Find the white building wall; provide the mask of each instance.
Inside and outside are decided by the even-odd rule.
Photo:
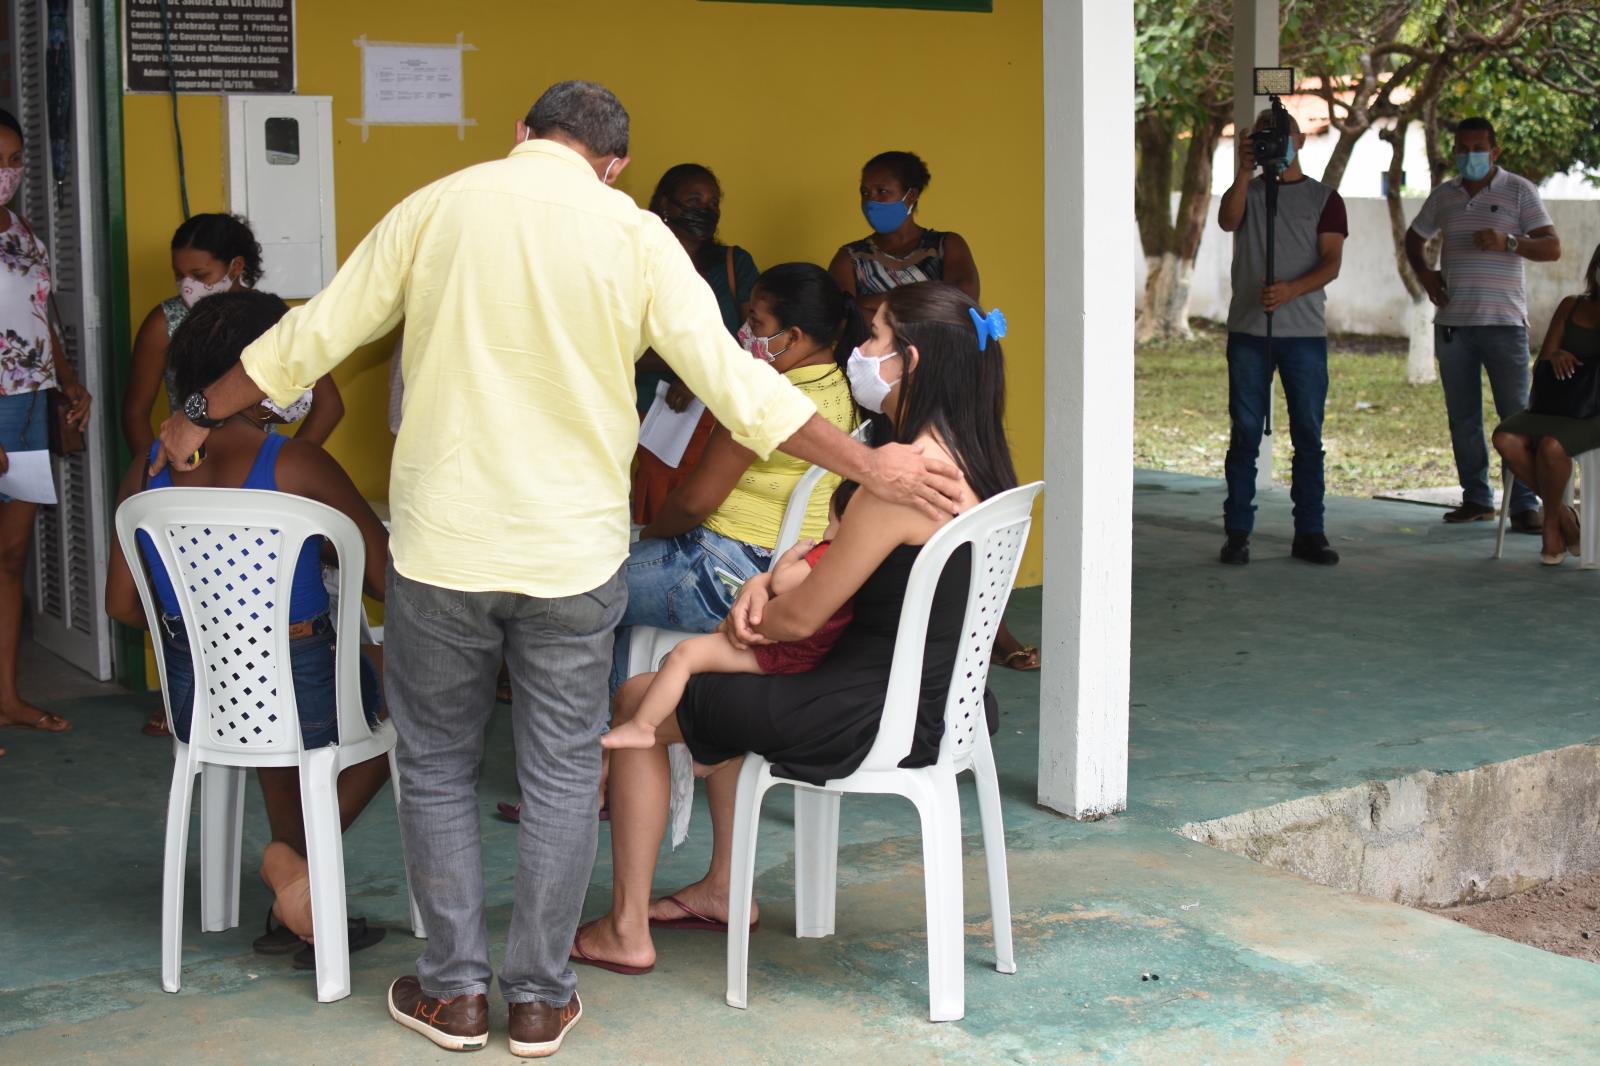
[[[1329,287],[1327,313],[1329,329],[1336,332],[1406,336],[1408,299],[1397,270],[1386,205],[1381,199],[1345,197],[1350,226],[1340,277]],[[1525,263],[1529,299],[1530,335],[1536,347],[1560,298],[1582,288],[1583,271],[1600,240],[1600,204],[1592,200],[1545,200],[1563,244],[1563,258],[1555,263]],[[1214,199],[1192,280],[1191,315],[1219,321],[1225,320],[1231,292],[1232,235],[1222,232],[1216,222],[1217,203]],[[1421,207],[1421,199],[1406,199],[1405,212],[1409,221]],[[1146,270],[1141,256],[1137,269],[1136,292],[1142,292]]]

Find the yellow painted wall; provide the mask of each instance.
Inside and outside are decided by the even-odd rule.
[[[722,236],[749,249],[762,267],[788,259],[827,263],[840,244],[865,234],[856,192],[860,164],[879,150],[906,148],[922,154],[934,176],[918,216],[924,224],[964,234],[982,271],[982,303],[1002,307],[1008,316],[1009,432],[1023,480],[1042,474],[1043,297],[1041,0],[995,0],[993,14],[661,0],[474,0],[450,5],[428,0],[299,0],[297,34],[300,93],[333,96],[338,250],[341,261],[383,213],[410,191],[448,172],[509,151],[515,122],[549,83],[568,78],[596,79],[614,90],[631,112],[633,162],[618,184],[644,203],[663,169],[680,161],[701,161],[717,172],[725,190]],[[460,140],[453,128],[374,127],[367,143],[348,120],[361,112],[359,38],[403,42],[451,42],[459,31],[479,49],[464,56],[466,113],[479,123]],[[180,219],[170,106],[163,96],[129,96],[124,99],[131,289],[135,328],[152,305],[173,292],[167,242]],[[387,344],[359,352],[336,372],[348,412],[328,445],[369,498],[387,499]],[[218,97],[184,97],[180,103],[192,211],[223,210],[222,108]],[[1035,532],[1021,580],[1037,583],[1042,531]]]

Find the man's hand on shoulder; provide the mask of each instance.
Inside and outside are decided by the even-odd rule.
[[[935,520],[960,513],[961,482],[959,469],[943,459],[924,456],[922,445],[889,444],[873,450],[869,473],[862,482],[869,492],[888,502],[916,508]]]

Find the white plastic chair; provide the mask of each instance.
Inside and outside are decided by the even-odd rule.
[[[175,762],[167,815],[162,910],[162,986],[168,993],[180,991],[186,851],[194,777],[201,776],[201,929],[210,933],[238,926],[245,770],[254,766],[299,768],[315,929],[329,932],[316,938],[317,997],[325,1003],[350,995],[344,868],[336,783],[343,768],[387,754],[397,807],[401,798],[393,754],[396,733],[388,720],[369,728],[363,711],[359,680],[359,623],[365,546],[354,522],[336,510],[304,498],[271,491],[203,488],[165,488],[138,493],[118,508],[115,527],[153,631],[159,632],[161,609],[150,588],[136,534],[141,530],[151,538],[177,593],[193,659],[194,701],[188,743],[174,738]],[[290,671],[289,595],[302,543],[318,534],[328,537],[340,558],[338,610],[335,619],[338,744],[304,750]],[[155,655],[169,724],[173,719],[163,654]],[[410,908],[415,936],[425,935],[414,896]]]
[[[777,785],[795,786],[795,865],[797,937],[824,937],[835,931],[839,802],[844,793],[898,794],[914,802],[922,829],[931,1020],[950,1021],[964,1016],[964,916],[961,821],[956,776],[970,769],[975,778],[986,859],[997,971],[1015,973],[1003,826],[996,770],[982,702],[993,642],[1010,596],[1041,481],[997,495],[943,527],[920,551],[908,581],[877,741],[852,775],[817,786],[774,776],[769,763],[757,754],[746,755],[740,772],[735,811],[727,957],[727,1002],[738,1009],[747,1007],[749,923],[760,807],[765,791]],[[898,766],[910,751],[919,700],[927,626],[934,592],[951,554],[971,543],[972,567],[961,644],[954,667],[937,761],[929,767],[908,769]]]
[[[1571,506],[1575,495],[1575,480],[1581,479],[1584,489],[1579,505],[1580,515],[1580,569],[1600,569],[1600,449],[1580,453],[1574,458],[1573,475],[1568,481],[1563,494],[1562,505]],[[1508,469],[1504,476],[1496,542],[1493,558],[1502,558],[1513,485],[1513,476]]]
[[[681,642],[697,634],[648,626],[633,626],[629,631],[628,677],[658,670],[666,655]],[[813,494],[828,471],[813,464],[796,484],[786,504],[776,545],[771,557],[775,561],[798,541]],[[693,777],[692,762],[684,745],[675,743],[668,748],[672,772],[672,811],[670,821],[672,846],[677,847],[685,839],[692,808]],[[850,435],[864,444],[870,441],[872,422],[862,422]]]

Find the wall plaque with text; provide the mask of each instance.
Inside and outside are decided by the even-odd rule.
[[[135,93],[169,92],[168,55],[178,93],[205,94],[240,93],[290,94],[296,91],[293,0],[124,0],[124,91]]]

